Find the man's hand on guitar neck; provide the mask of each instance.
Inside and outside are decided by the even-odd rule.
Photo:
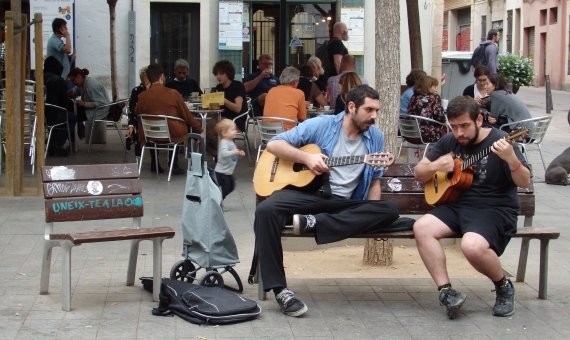
[[[449,172],[453,171],[454,167],[454,154],[451,152],[447,154],[440,157],[432,162],[425,157],[418,163],[414,169],[416,179],[423,182],[426,182],[431,179],[434,174],[439,171],[445,172]]]
[[[500,139],[493,143],[491,147],[491,151],[506,162],[508,164],[511,171],[511,176],[516,186],[525,188],[530,185],[530,170],[523,166],[521,162],[516,155],[512,145],[504,139]]]
[[[330,168],[325,164],[326,155],[322,154],[316,154],[304,152],[303,158],[303,162],[311,171],[317,175],[321,175],[322,174],[330,171]]]

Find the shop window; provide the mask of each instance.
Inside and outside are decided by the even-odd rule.
[[[552,7],[554,8],[550,8],[549,24],[556,24],[557,22],[557,7]]]

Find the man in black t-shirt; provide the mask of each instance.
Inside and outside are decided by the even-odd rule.
[[[188,77],[189,71],[189,65],[187,61],[183,59],[179,59],[175,61],[174,68],[174,78],[166,82],[165,86],[176,90],[186,99],[190,97],[192,92],[198,92],[201,96],[202,92],[197,81]]]
[[[340,71],[341,58],[345,55],[349,53],[342,41],[348,41],[348,30],[346,24],[342,22],[336,22],[333,27],[333,34],[327,45],[327,55],[328,59],[327,67],[325,70],[325,78],[327,79],[332,76],[336,76]]]
[[[504,139],[506,133],[493,128],[482,128],[483,118],[480,113],[479,106],[472,98],[460,96],[450,101],[447,110],[447,115],[452,131],[440,139],[415,168],[415,178],[426,183],[439,171],[448,173],[454,170],[454,158],[459,158],[469,164],[474,159],[481,159],[472,165],[473,177],[471,187],[460,193],[455,201],[438,206],[417,221],[414,226],[414,233],[419,253],[426,267],[438,287],[440,303],[446,307],[449,318],[454,319],[467,296],[452,288],[448,277],[444,250],[437,240],[457,234],[462,236],[461,249],[465,257],[474,268],[494,282],[496,289],[496,301],[492,311],[494,316],[508,316],[514,314],[514,287],[511,281],[505,277],[499,259],[511,237],[516,231],[518,213],[520,206],[517,193],[517,187],[528,187],[530,183],[530,172],[527,163],[519,150]]]

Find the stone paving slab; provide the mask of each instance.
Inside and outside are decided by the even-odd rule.
[[[453,286],[467,293],[468,298],[458,318],[450,322],[437,300],[437,292],[430,278],[362,278],[310,279],[288,278],[289,286],[308,304],[309,312],[303,318],[293,318],[282,315],[270,292],[267,300],[258,302],[264,311],[257,320],[240,324],[221,326],[196,326],[176,317],[155,317],[150,310],[157,305],[137,280],[134,287],[124,286],[128,256],[128,242],[112,242],[74,247],[72,265],[72,312],[61,311],[61,262],[58,248],[54,252],[49,295],[38,295],[43,226],[43,201],[37,197],[0,198],[0,331],[0,339],[244,339],[259,338],[282,339],[392,339],[511,339],[531,338],[566,339],[570,337],[570,291],[566,288],[570,278],[570,241],[568,235],[568,203],[570,196],[569,187],[544,185],[544,172],[537,151],[530,151],[528,155],[534,170],[537,210],[533,225],[559,228],[562,232],[560,239],[551,242],[548,300],[537,300],[538,274],[538,243],[531,243],[526,282],[516,284],[516,315],[506,318],[491,317],[494,294],[489,280],[478,278],[452,278]],[[164,241],[163,274],[167,277],[172,265],[181,258],[182,236],[180,225],[181,199],[185,176],[174,176],[169,184],[165,175],[157,175],[149,171],[146,157],[142,175],[145,206],[144,226],[173,226],[177,232],[175,238]],[[257,299],[257,287],[245,284],[252,254],[254,198],[251,183],[252,170],[243,161],[236,170],[237,188],[225,201],[226,216],[238,247],[241,262],[235,266],[245,285],[244,296]],[[570,98],[567,92],[554,91],[553,120],[544,142],[543,150],[547,163],[570,145],[570,127],[566,121]],[[47,159],[50,164],[106,163],[122,161],[122,154],[112,133],[107,145],[94,145],[91,154],[87,154],[85,146],[73,157]],[[544,89],[522,88],[518,95],[526,101],[534,116],[544,114]],[[136,276],[152,276],[151,242],[142,242]],[[507,273],[515,274],[520,240],[513,240],[501,259]],[[90,225],[69,222],[62,230],[91,229]],[[117,221],[101,221],[100,226],[116,226]]]

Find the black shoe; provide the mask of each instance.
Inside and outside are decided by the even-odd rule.
[[[151,163],[151,167],[150,168],[151,172],[156,172],[156,169],[155,164]],[[158,173],[163,173],[164,171],[163,169],[159,164],[158,169]]]
[[[510,279],[507,279],[504,285],[497,287],[496,292],[496,300],[495,304],[493,308],[493,315],[502,317],[514,315],[514,301],[515,289]]]
[[[302,315],[309,310],[306,305],[300,300],[295,297],[293,292],[285,288],[280,293],[276,295],[276,299],[280,307],[281,311],[285,314],[289,316],[297,317]]]
[[[85,137],[85,127],[84,122],[77,122],[77,134],[80,139],[84,139]]]
[[[315,230],[316,219],[315,219],[314,215],[305,215],[295,214],[293,217],[293,230],[294,234],[299,235],[305,233],[314,232]]]
[[[450,287],[446,288],[440,289],[439,300],[441,305],[445,306],[447,310],[447,314],[449,319],[455,319],[459,310],[465,301],[466,299],[466,294],[461,293]]]

